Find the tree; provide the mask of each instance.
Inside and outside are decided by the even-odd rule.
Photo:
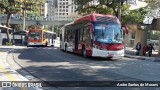
[[[157,40],[159,40],[160,32],[156,31],[149,31],[147,32],[148,38],[148,39]]]
[[[15,13],[21,12],[22,10],[23,8],[23,10],[38,11],[37,5],[42,5],[43,4],[45,0],[39,0],[41,1],[35,0],[25,0],[21,1],[17,0],[1,0],[0,3],[0,7],[5,14],[7,14],[7,18],[6,25],[8,27],[10,27],[9,22],[10,24],[11,15]],[[10,30],[6,30],[6,33],[8,41],[10,42],[9,31]]]
[[[147,16],[150,17],[152,17],[157,18],[160,14],[160,0],[144,0],[149,4],[147,6],[148,12]]]
[[[139,23],[143,22],[143,20],[147,12],[144,8],[143,8],[136,10],[129,10],[130,5],[128,4],[126,4],[126,0],[97,0],[99,2],[95,3],[94,1],[96,0],[74,0],[76,2],[74,3],[78,5],[77,11],[81,14],[83,15],[88,14],[94,12],[104,14],[112,14],[118,17],[118,8],[121,8],[121,15],[122,19],[121,20],[123,24],[128,23],[128,22],[131,23]]]
[[[95,4],[95,0],[73,0],[76,2],[74,3],[78,5],[78,9],[77,10],[82,14],[88,13],[87,10],[89,10],[91,7],[93,11],[94,9],[94,12],[100,12],[98,11],[96,10],[101,7],[101,9],[106,9],[106,8],[110,11],[107,13],[114,13],[117,17],[118,15],[118,6],[120,3],[120,6],[124,6],[123,5],[126,0],[97,0],[97,1]]]
[[[58,37],[60,33],[60,27],[56,25],[55,25],[53,29],[54,31],[57,35]]]
[[[7,18],[6,25],[8,27],[10,27],[9,22],[10,24],[11,15],[20,11],[20,8],[17,8],[16,5],[18,2],[19,1],[11,0],[2,0],[0,3],[0,7],[3,11],[4,9],[4,13],[7,14]],[[6,32],[7,38],[10,43],[9,31],[7,28]]]
[[[23,0],[21,3],[22,8],[24,11],[25,13],[27,10],[27,14],[31,16],[37,16],[38,15],[39,16],[40,15],[40,11],[41,5],[43,5],[44,4],[46,0]]]

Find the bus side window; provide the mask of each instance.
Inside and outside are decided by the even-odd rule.
[[[90,34],[88,26],[86,27],[84,27],[84,34],[83,39],[84,41],[88,41],[88,40],[90,36]]]
[[[44,33],[44,40],[47,39],[47,33]]]
[[[80,29],[80,35],[79,33],[80,37],[80,41],[83,41],[84,29],[82,26]]]

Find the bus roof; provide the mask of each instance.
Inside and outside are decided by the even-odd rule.
[[[52,34],[57,34],[53,32],[52,31],[44,30],[43,30],[43,32],[51,33]]]
[[[119,19],[115,16],[113,15],[102,14],[92,13],[94,14],[90,14],[82,17],[74,21],[74,23],[80,23],[85,21],[96,22],[115,22],[120,23]]]
[[[39,31],[47,32],[48,33],[57,34],[55,33],[54,32],[43,29],[29,29],[33,31],[35,30],[36,31],[40,30]]]
[[[71,22],[64,25],[65,26],[66,26],[74,24],[74,21]]]

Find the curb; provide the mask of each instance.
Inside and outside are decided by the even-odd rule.
[[[16,49],[12,49],[8,51],[4,54],[3,59],[3,61],[6,66],[10,68],[10,70],[16,73],[21,80],[18,79],[18,81],[31,81],[29,79],[24,76],[23,76],[15,70],[8,64],[7,59],[7,55]],[[36,87],[25,87],[23,88],[22,86],[22,90],[44,90],[42,88]],[[12,87],[11,86],[11,88],[12,88]],[[14,87],[13,88],[14,90]]]
[[[33,78],[34,79],[40,79],[38,78],[34,75],[32,74],[26,69],[19,64],[13,59],[15,64],[17,64],[20,68],[24,70],[25,73],[26,71],[26,75],[24,76],[22,76],[20,73],[20,75],[25,78],[29,81],[31,80],[31,82]],[[27,90],[62,90],[60,88],[56,87],[27,87]],[[6,55],[9,53],[13,53],[11,52],[15,50],[15,48],[13,49],[9,51],[8,51]],[[17,73],[19,74],[18,71]],[[35,80],[35,81],[36,81],[37,80]],[[24,90],[25,90],[25,89],[24,88]]]
[[[130,55],[124,55],[124,57],[131,58],[139,59],[142,60],[146,60],[146,58],[142,57],[138,57],[137,55],[137,57]]]
[[[132,58],[133,58],[141,60],[151,60],[155,62],[160,62],[160,57],[147,57],[135,56],[130,55],[126,55],[123,57]]]
[[[15,72],[18,76],[18,77],[22,79],[22,81],[29,81],[29,80],[20,74],[15,70],[12,68],[11,67],[6,60],[7,56],[10,52],[14,50],[15,49],[12,49],[8,51],[4,54],[3,58],[3,62],[6,66],[10,68],[11,71]]]

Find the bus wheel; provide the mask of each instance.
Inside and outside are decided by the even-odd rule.
[[[82,49],[82,55],[83,57],[87,57],[86,52],[86,50],[84,46]]]

